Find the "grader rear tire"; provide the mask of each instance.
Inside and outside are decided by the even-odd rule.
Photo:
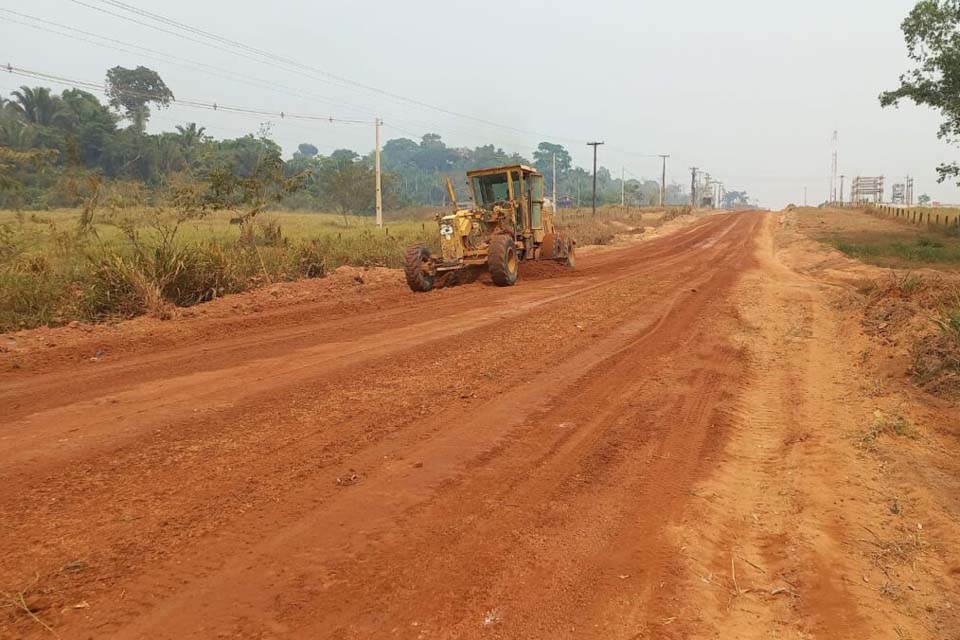
[[[433,288],[434,284],[435,275],[431,273],[429,269],[430,257],[430,249],[421,243],[408,248],[405,255],[405,275],[407,283],[411,290],[415,292],[428,292]]]
[[[507,235],[497,235],[492,238],[489,245],[488,262],[489,269],[494,283],[499,286],[512,286],[517,280],[519,269],[519,259],[513,238]]]

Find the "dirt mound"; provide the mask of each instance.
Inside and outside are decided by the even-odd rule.
[[[955,340],[941,333],[920,336],[911,347],[911,364],[909,370],[911,377],[917,385],[930,393],[941,397],[954,398],[960,397],[960,348]]]

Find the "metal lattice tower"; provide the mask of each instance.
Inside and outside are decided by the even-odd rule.
[[[882,202],[884,191],[884,180],[883,176],[879,176],[863,177],[859,176],[853,179],[851,190],[851,202],[856,205],[862,204],[873,203],[878,204]]]

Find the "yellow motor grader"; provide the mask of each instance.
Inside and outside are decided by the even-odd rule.
[[[447,186],[454,209],[453,213],[438,214],[440,254],[433,253],[427,245],[419,244],[409,247],[405,256],[405,274],[408,285],[415,292],[431,291],[438,276],[463,269],[488,267],[495,285],[511,287],[517,280],[520,260],[543,260],[560,261],[573,269],[575,242],[556,229],[553,204],[544,198],[544,176],[532,168],[520,164],[466,172],[473,200],[473,208],[461,209],[456,205],[456,195],[449,179]]]

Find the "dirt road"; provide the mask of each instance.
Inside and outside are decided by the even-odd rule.
[[[134,336],[96,337],[31,357],[0,374],[0,559],[0,635],[7,637],[118,638],[427,638],[946,637],[959,607],[945,594],[958,585],[949,565],[911,578],[915,610],[885,598],[860,547],[845,546],[855,528],[878,518],[865,504],[846,504],[837,485],[848,482],[852,496],[870,494],[880,480],[843,439],[844,428],[870,414],[868,404],[851,395],[857,346],[831,319],[825,287],[779,263],[774,253],[777,218],[770,213],[709,216],[683,230],[629,247],[584,255],[575,274],[528,272],[515,288],[501,289],[479,282],[414,297],[393,281],[341,304],[311,303],[171,323]]]

